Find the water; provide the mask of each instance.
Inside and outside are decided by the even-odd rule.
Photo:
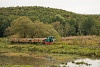
[[[95,59],[95,60],[90,59],[86,58],[87,59],[81,59],[70,62],[61,64],[60,63],[60,67],[100,67],[100,60]]]

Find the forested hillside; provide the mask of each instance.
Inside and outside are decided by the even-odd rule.
[[[50,24],[53,25],[54,29],[58,32],[60,36],[64,37],[69,36],[84,35],[100,35],[100,14],[98,15],[86,15],[78,14],[71,12],[65,11],[65,10],[50,8],[36,6],[30,7],[32,6],[28,7],[30,6],[26,7],[14,7],[0,8],[0,37],[4,37],[4,35],[6,28],[8,28],[9,25],[10,27],[11,22],[22,16],[25,16],[31,19],[32,21],[33,22],[37,20],[46,24]]]

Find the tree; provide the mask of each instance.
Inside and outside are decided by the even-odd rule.
[[[84,34],[85,35],[91,35],[91,30],[92,32],[96,30],[96,27],[94,27],[98,24],[96,24],[96,20],[92,17],[90,17],[86,18],[86,19],[82,24],[82,31]],[[95,30],[91,29],[94,28],[95,28]]]
[[[66,22],[65,21],[65,18],[59,14],[58,14],[56,15],[55,16],[54,20],[55,22],[58,21],[62,23]]]
[[[62,22],[55,21],[57,22],[52,23],[52,24],[54,28],[59,34],[61,36],[63,36],[64,32],[63,27],[61,23]]]
[[[90,30],[92,30],[89,32],[93,35],[96,35],[100,36],[100,23],[97,22],[97,24],[95,21],[95,25],[92,26]]]
[[[64,33],[63,36],[65,37],[71,35],[70,33],[71,29],[71,25],[67,23],[66,23],[63,29],[64,29]]]
[[[100,15],[90,15],[78,14],[71,12],[66,11],[64,10],[51,8],[47,8],[38,6],[26,6],[28,7],[24,6],[26,7],[12,7],[4,8],[0,8],[0,37],[1,37],[5,36],[3,35],[6,28],[9,26],[11,27],[10,23],[14,20],[21,16],[25,16],[30,18],[33,22],[38,19],[41,21],[41,22],[50,24],[57,21],[58,22],[60,22],[61,29],[58,31],[60,31],[60,35],[62,36],[66,36],[66,31],[65,28],[69,29],[67,28],[69,27],[71,29],[70,34],[67,33],[69,35],[73,36],[72,35],[72,34],[75,35],[79,34],[79,35],[83,34],[84,35],[100,35],[99,32],[100,34]],[[25,37],[33,37],[33,33],[30,32],[30,36],[28,31],[27,33],[28,35]],[[97,23],[93,25],[92,22],[94,23],[97,22]],[[67,23],[70,25],[66,26],[66,24]],[[31,27],[33,27],[33,24],[31,24]],[[71,33],[72,32],[74,33]]]
[[[31,31],[29,31],[31,28],[32,21],[27,17],[23,16],[24,17],[21,17],[13,21],[12,20],[11,27],[8,27],[5,32],[5,34],[9,33],[7,32],[6,31],[10,29],[12,32],[13,30],[13,34],[17,34],[21,37],[24,37],[25,38],[29,36],[29,34],[27,34]]]
[[[9,25],[8,28],[7,27],[4,33],[4,36],[9,36],[14,34],[14,33],[11,27]]]
[[[44,24],[43,22],[37,21],[37,20],[33,22],[27,17],[23,16],[24,17],[21,17],[17,19],[12,22],[10,27],[8,27],[5,31],[5,35],[12,35],[13,33],[13,35],[17,34],[20,36],[18,37],[26,38],[30,38],[28,37],[33,38],[37,38],[38,36],[38,38],[50,36],[55,36],[57,40],[59,38],[60,38],[59,34],[58,33],[53,27],[52,25],[48,24]]]
[[[53,26],[49,24],[45,24],[42,22],[36,20],[35,22],[34,20],[33,28],[33,32],[32,33],[34,34],[33,37],[40,37],[38,38],[42,37],[53,36],[55,36],[56,39],[59,39],[60,37],[58,33],[54,28]]]

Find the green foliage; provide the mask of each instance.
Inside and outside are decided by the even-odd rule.
[[[58,21],[62,23],[66,22],[65,21],[65,18],[62,16],[58,14],[56,15],[55,16],[54,21]]]
[[[0,37],[3,37],[5,35],[9,35],[9,33],[5,33],[4,35],[4,32],[8,26],[10,26],[11,22],[22,16],[24,16],[29,17],[32,21],[33,23],[36,20],[40,20],[40,22],[46,23],[50,24],[56,22],[60,22],[59,27],[61,29],[58,29],[54,27],[59,34],[59,35],[64,36],[69,36],[80,35],[84,34],[82,35],[100,35],[100,15],[85,15],[77,14],[63,10],[59,9],[48,8],[36,6],[31,7],[31,6],[27,7],[12,7],[4,8],[0,8]],[[10,28],[7,30],[8,32]],[[26,20],[25,18],[24,20]],[[22,36],[24,36],[23,34]]]
[[[93,18],[93,17],[90,17],[86,18],[86,19],[83,23],[82,25],[83,29],[84,30],[82,30],[85,35],[89,35],[92,34],[97,35],[95,34],[99,32],[95,32],[99,29],[97,29],[97,24],[96,19]],[[94,31],[94,29],[95,29],[95,30]],[[93,34],[93,32],[94,32],[94,33]]]
[[[60,37],[58,33],[53,27],[52,25],[48,24],[44,24],[44,23],[37,20],[33,22],[27,17],[23,16],[19,18],[13,21],[12,20],[11,26],[6,29],[5,31],[5,35],[7,36],[12,35],[16,35],[16,33],[19,37],[24,38],[41,38],[49,36],[54,36],[57,40],[61,38]]]
[[[12,34],[17,34],[21,37],[25,37],[23,38],[27,37],[29,32],[32,32],[30,31],[32,23],[32,22],[28,17],[22,16],[24,17],[21,17],[13,21],[12,20],[11,27],[8,27],[5,32],[5,34],[8,34],[9,32],[10,36],[12,31]],[[27,31],[27,32],[26,33],[26,31]]]
[[[65,60],[71,61],[69,60],[73,57],[75,59],[80,57],[78,56],[87,56],[95,58],[100,57],[100,45],[98,42],[98,45],[94,44],[92,45],[87,43],[83,45],[79,44],[78,43],[79,40],[76,39],[72,44],[61,43],[57,43],[52,45],[43,45],[37,44],[39,45],[35,44],[12,44],[7,41],[7,38],[0,38],[0,66],[3,67],[37,67],[37,66],[41,67],[45,67],[45,65],[44,64],[49,63],[51,63],[46,61],[43,59],[49,60],[49,58],[51,62],[53,62],[57,61],[58,64],[59,60],[63,60],[67,61]],[[98,37],[98,39],[94,39],[93,37],[94,41],[97,41],[98,40],[99,43],[99,40],[100,37]],[[50,67],[54,66],[55,67],[60,67],[57,65],[49,65],[51,66]],[[79,64],[84,64],[86,63],[80,62],[76,63]],[[67,59],[65,59],[66,57]],[[75,63],[74,61],[73,63]],[[47,65],[49,66],[48,64]]]
[[[38,21],[34,21],[33,28],[34,26],[33,32],[34,34],[35,32],[34,37],[42,37],[53,36],[57,39],[61,38],[60,37],[58,33],[54,28],[53,26],[49,24],[45,24],[42,22]]]
[[[13,52],[30,52],[34,53],[35,52],[46,53],[50,53],[65,54],[71,54],[75,55],[73,54],[78,55],[84,56],[95,57],[100,57],[100,41],[99,43],[100,37],[90,37],[92,38],[84,39],[77,39],[77,38],[73,40],[69,43],[65,44],[67,43],[56,43],[52,45],[41,45],[37,44],[39,45],[35,44],[34,45],[32,44],[10,44],[7,38],[0,38],[0,51],[1,51],[10,52],[8,51]]]

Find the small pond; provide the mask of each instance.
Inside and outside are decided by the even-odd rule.
[[[91,59],[85,58],[87,59],[81,59],[70,62],[60,64],[60,67],[100,67],[100,60],[96,59]]]

